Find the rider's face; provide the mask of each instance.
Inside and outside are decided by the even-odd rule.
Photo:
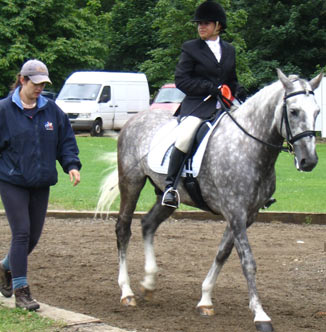
[[[198,32],[201,39],[206,40],[216,40],[217,36],[218,36],[218,32],[216,28],[219,28],[219,23],[206,21],[200,21],[196,24],[198,24]]]

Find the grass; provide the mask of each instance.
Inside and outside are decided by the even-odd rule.
[[[108,137],[76,137],[80,151],[80,156],[83,166],[81,172],[81,182],[77,187],[73,187],[70,182],[68,175],[64,173],[58,164],[59,182],[51,189],[49,209],[84,210],[94,211],[98,200],[98,191],[108,165],[101,157],[108,152],[116,151],[116,140]],[[317,146],[317,152],[319,156],[319,162],[315,169],[311,172],[298,172],[294,166],[293,156],[286,153],[281,153],[276,164],[276,173],[277,177],[275,197],[278,201],[270,207],[268,211],[314,212],[322,213],[326,212],[326,206],[324,203],[324,195],[326,187],[325,177],[326,161],[326,144],[319,143]],[[151,184],[147,183],[141,194],[137,207],[137,211],[146,211],[150,209],[156,199]],[[118,210],[119,206],[119,199],[117,199],[111,210]],[[193,208],[182,205],[180,210],[192,210]]]
[[[98,198],[98,193],[101,181],[104,175],[104,172],[108,166],[106,162],[101,159],[105,153],[116,151],[116,140],[111,138],[103,137],[77,137],[77,140],[80,152],[79,156],[82,162],[81,177],[81,181],[79,185],[74,188],[71,184],[68,175],[63,172],[59,163],[57,168],[59,177],[58,183],[52,187],[50,196],[49,209],[86,210],[95,210]]]
[[[286,153],[281,153],[276,165],[276,174],[277,178],[276,185],[276,191],[274,196],[278,201],[268,210],[275,211],[308,212],[325,213],[326,211],[325,198],[324,198],[326,186],[326,175],[325,171],[326,167],[326,144],[319,143],[321,144],[317,144],[317,152],[319,159],[318,164],[312,172],[298,172],[294,166],[293,156]]]
[[[19,309],[11,309],[4,307],[0,305],[0,332],[40,332],[53,331],[57,330],[62,324],[47,318],[42,317],[34,312],[29,312],[25,310]]]

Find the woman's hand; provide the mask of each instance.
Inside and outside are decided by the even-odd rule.
[[[73,182],[73,186],[77,186],[75,185],[79,184],[80,180],[80,173],[77,169],[73,169],[69,171],[69,173],[70,181]]]

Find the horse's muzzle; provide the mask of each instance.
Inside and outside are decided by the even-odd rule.
[[[318,162],[318,158],[316,154],[315,153],[315,157],[311,158],[299,158],[296,156],[295,155],[294,162],[296,167],[298,171],[301,171],[308,172],[312,171],[317,164]]]

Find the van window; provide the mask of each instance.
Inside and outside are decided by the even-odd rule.
[[[97,97],[101,86],[100,84],[74,84],[70,83],[72,84],[65,84],[59,94],[57,99],[62,100],[96,100]]]
[[[99,101],[100,103],[104,103],[108,102],[111,98],[111,87],[109,86],[105,86],[102,91]]]

